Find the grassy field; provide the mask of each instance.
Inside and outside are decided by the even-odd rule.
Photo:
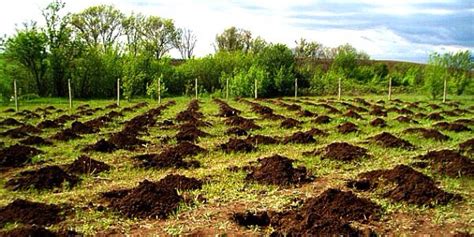
[[[199,128],[212,136],[198,138],[196,144],[209,151],[192,157],[201,163],[199,168],[176,168],[156,169],[139,167],[133,156],[149,153],[158,153],[164,149],[177,143],[174,137],[178,128],[164,129],[159,126],[149,127],[148,133],[139,137],[149,143],[133,151],[120,149],[111,153],[87,152],[90,157],[104,162],[113,167],[110,171],[94,175],[82,175],[79,184],[72,188],[64,186],[53,190],[38,191],[34,189],[19,191],[13,191],[4,187],[6,182],[22,171],[35,169],[49,165],[63,165],[71,163],[83,153],[82,148],[123,129],[123,122],[158,106],[155,100],[122,101],[121,108],[130,106],[143,101],[148,102],[148,106],[129,112],[107,124],[98,133],[80,135],[84,138],[67,141],[56,141],[50,146],[38,146],[44,153],[33,157],[33,163],[23,167],[0,170],[0,206],[5,206],[17,198],[38,202],[70,205],[72,211],[64,221],[47,227],[53,231],[71,229],[86,235],[121,233],[136,235],[223,234],[265,235],[272,233],[272,227],[241,227],[229,219],[234,212],[271,210],[280,211],[299,206],[302,200],[317,196],[329,188],[348,190],[345,183],[363,172],[379,169],[388,169],[400,164],[409,165],[415,161],[414,157],[432,150],[449,149],[459,150],[458,144],[474,137],[472,130],[460,132],[439,130],[451,138],[446,141],[436,141],[424,138],[417,134],[409,134],[403,131],[409,127],[431,128],[436,121],[414,118],[419,124],[399,122],[395,120],[399,113],[389,112],[387,117],[382,117],[389,126],[382,128],[369,126],[369,122],[377,117],[365,112],[359,112],[363,119],[346,118],[341,114],[328,114],[326,109],[301,102],[321,103],[329,97],[304,97],[295,102],[292,98],[281,98],[283,102],[289,104],[295,103],[312,112],[333,117],[329,124],[315,124],[310,121],[315,118],[298,116],[296,112],[271,103],[280,99],[249,100],[272,108],[274,113],[303,122],[299,128],[280,129],[281,120],[268,120],[253,112],[248,104],[233,100],[226,101],[230,106],[241,111],[241,117],[253,119],[263,129],[253,130],[249,134],[260,134],[275,137],[286,137],[296,132],[317,128],[327,132],[329,136],[315,136],[316,142],[308,144],[292,144],[258,145],[254,152],[227,153],[217,148],[221,144],[227,142],[232,135],[226,135],[225,131],[230,127],[224,124],[224,118],[217,116],[220,107],[210,98],[200,98],[200,110],[204,115],[203,120],[213,125]],[[470,177],[448,177],[427,168],[414,168],[435,180],[441,189],[462,196],[463,200],[433,207],[412,205],[401,202],[395,202],[375,192],[354,192],[357,196],[367,198],[382,207],[382,215],[379,220],[362,223],[351,223],[359,229],[370,229],[380,234],[411,235],[417,234],[450,235],[458,231],[474,234],[474,180]],[[180,203],[180,207],[165,219],[152,219],[128,218],[107,207],[108,203],[101,197],[99,193],[117,189],[132,188],[145,179],[157,181],[169,174],[179,174],[205,181],[201,189],[190,191],[177,191],[192,201]],[[304,166],[315,177],[314,181],[304,184],[285,187],[245,181],[246,170],[230,171],[228,167],[235,166],[242,167],[258,159],[276,154],[296,160],[294,166]],[[450,101],[461,102],[459,108],[470,110],[458,116],[447,116],[441,112],[455,108],[423,96],[402,95],[393,97],[405,102],[421,101],[418,109],[412,109],[414,113],[440,112],[447,123],[460,118],[473,119],[474,100],[470,97],[452,97]],[[350,162],[323,159],[319,156],[304,156],[303,152],[321,148],[336,141],[347,142],[367,149],[370,156]],[[384,130],[415,145],[417,149],[409,150],[384,147],[367,142],[367,138],[378,134]],[[20,103],[20,110],[30,110],[51,105],[65,111],[48,115],[46,119],[53,119],[63,114],[76,113],[77,109],[69,113],[67,100],[46,98]],[[163,104],[172,99],[177,103],[163,110],[156,121],[173,120],[179,112],[185,110],[191,97],[164,98]],[[34,126],[45,119],[41,118],[28,119],[12,113],[0,112],[0,120],[11,117]],[[102,108],[115,102],[111,100],[74,101],[75,107],[88,103],[91,108]],[[337,125],[349,121],[356,124],[360,131],[342,135],[336,129]],[[83,122],[105,114],[112,109],[106,109],[76,119]],[[16,144],[20,139],[1,137],[4,148]],[[391,107],[406,108],[406,103],[386,102],[382,105],[387,109]],[[345,113],[349,109],[340,103],[331,100],[327,103]],[[40,137],[49,138],[60,129],[43,129]],[[364,96],[365,100],[372,104],[387,98],[380,96]],[[19,223],[9,223],[3,226],[3,230],[10,230],[23,225]],[[344,101],[370,110],[370,106],[364,106],[355,102],[350,98],[344,98]],[[440,105],[440,109],[432,109],[427,103]],[[167,136],[173,138],[165,143],[162,138]],[[4,111],[10,107],[0,105],[0,111]],[[2,133],[12,127],[0,127]],[[68,129],[72,120],[62,126]],[[472,153],[466,155],[472,161]]]

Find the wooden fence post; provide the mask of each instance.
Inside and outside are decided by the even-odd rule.
[[[389,79],[389,83],[388,94],[388,100],[390,101],[392,97],[392,78],[390,75]]]
[[[18,106],[18,102],[17,87],[17,81],[18,80],[14,79],[14,92],[15,108],[15,109],[17,113],[19,109]]]
[[[117,81],[117,106],[120,106],[120,78],[118,78]]]
[[[443,96],[443,103],[446,103],[447,91],[447,81],[446,77],[444,77],[444,81]]]
[[[339,76],[338,81],[338,100],[341,100],[341,79]]]
[[[296,77],[295,79],[295,100],[297,97],[298,83],[298,81]]]
[[[228,100],[229,94],[229,79],[230,78],[226,77],[226,100]]]
[[[255,79],[255,99],[259,98],[258,97],[258,86],[257,79]]]
[[[71,112],[72,110],[72,95],[71,86],[71,82],[69,78],[68,80],[68,85],[69,101],[69,108]]]
[[[161,75],[158,79],[158,103],[161,104]]]
[[[198,99],[198,78],[195,78],[195,98]]]

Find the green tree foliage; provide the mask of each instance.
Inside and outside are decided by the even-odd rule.
[[[143,23],[141,32],[144,40],[144,44],[145,50],[152,53],[156,59],[160,59],[174,47],[173,43],[176,42],[176,38],[178,37],[178,32],[175,27],[173,20],[159,17],[155,16],[150,16],[145,19]]]
[[[216,42],[215,46],[217,51],[229,51],[227,52],[240,51],[247,52],[250,50],[252,41],[252,35],[250,31],[233,27],[224,30],[224,32],[216,36]]]
[[[428,91],[434,100],[435,99],[442,94],[443,90],[443,85],[444,81],[448,75],[447,74],[447,63],[446,58],[443,58],[443,56],[437,53],[432,53],[430,56],[428,65],[425,72],[425,86]]]

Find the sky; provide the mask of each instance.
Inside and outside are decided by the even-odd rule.
[[[203,56],[214,52],[215,36],[231,26],[250,30],[254,37],[260,36],[269,42],[286,44],[291,48],[295,46],[295,41],[301,38],[321,43],[326,46],[334,47],[347,43],[367,53],[374,59],[426,62],[431,52],[455,52],[459,50],[467,50],[474,51],[474,0],[455,0],[451,1],[429,0],[335,0],[329,1],[313,0],[172,0],[66,0],[65,12],[78,12],[90,6],[102,4],[112,5],[127,14],[133,12],[173,19],[178,27],[183,27],[193,30],[198,39],[195,51],[195,56]],[[6,0],[1,2],[0,13],[0,34],[12,35],[21,23],[33,20],[43,25],[42,10],[51,0]],[[178,56],[177,52],[172,52],[172,56]]]

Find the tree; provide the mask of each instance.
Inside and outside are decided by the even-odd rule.
[[[155,16],[150,16],[145,19],[143,24],[142,31],[142,35],[145,39],[144,46],[145,44],[145,50],[152,53],[156,59],[160,59],[174,47],[173,43],[176,42],[176,38],[178,37],[178,34],[173,21],[174,20],[162,18]]]
[[[216,35],[216,51],[230,51],[228,52],[236,51],[240,51],[247,52],[250,50],[252,41],[252,36],[250,31],[242,29],[239,29],[235,27],[230,27],[221,34]]]
[[[143,30],[142,28],[144,24],[145,18],[144,16],[140,14],[136,15],[132,14],[131,16],[125,17],[122,24],[123,24],[124,32],[127,39],[127,48],[130,53],[132,53],[133,56],[137,56],[138,53],[141,45],[143,41],[143,33],[142,35]]]
[[[465,90],[472,82],[472,74],[471,72],[474,68],[474,63],[471,59],[471,54],[469,50],[459,51],[455,53],[451,53],[445,54],[448,69],[450,77],[453,82],[455,86],[455,91],[457,95],[461,95]]]
[[[104,52],[105,51],[115,44],[120,36],[122,35],[123,31],[122,23],[124,19],[124,14],[112,6],[108,5],[99,5],[90,7],[79,13],[72,16],[71,24],[73,25],[78,32],[78,35],[91,47],[102,46]]]
[[[447,72],[446,68],[447,64],[446,58],[443,58],[443,56],[435,52],[430,55],[428,65],[426,68],[425,77],[425,86],[431,95],[433,99],[435,99],[442,94],[443,88],[443,81],[446,80]]]
[[[310,42],[307,42],[306,39],[302,38],[298,41],[295,41],[296,45],[295,50],[295,55],[296,57],[320,59],[325,57],[325,53],[324,50],[323,45],[319,43],[314,41]]]
[[[177,33],[178,37],[175,38],[174,46],[178,49],[181,55],[182,59],[189,59],[192,57],[195,46],[196,45],[197,39],[196,35],[190,29],[180,28],[182,29],[178,29]]]
[[[16,61],[26,69],[32,76],[36,85],[38,95],[43,96],[47,96],[47,82],[45,77],[47,70],[47,61],[48,55],[46,50],[47,42],[47,36],[37,28],[35,23],[31,23],[31,25],[25,24],[23,30],[17,30],[17,34],[6,40],[5,49],[5,57],[9,60]]]

